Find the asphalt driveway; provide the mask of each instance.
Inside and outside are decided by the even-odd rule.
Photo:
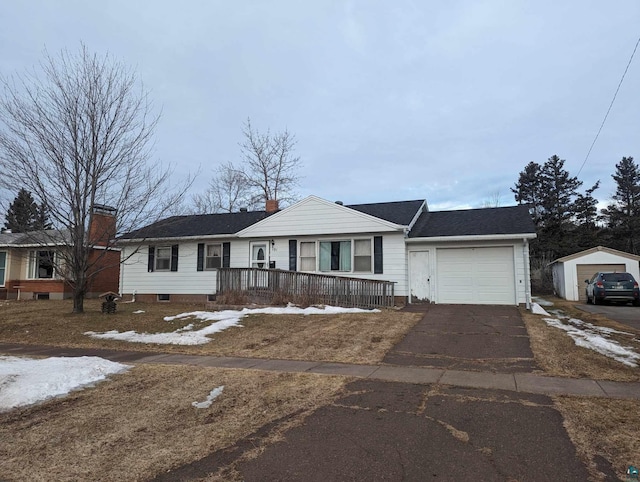
[[[390,364],[414,366],[424,366],[464,370],[475,370],[507,373],[532,371],[536,367],[531,349],[527,332],[518,308],[514,306],[472,305],[428,305],[408,305],[407,310],[425,312],[422,320],[406,335],[404,339],[389,352],[383,361]]]
[[[470,389],[366,380],[358,380],[347,385],[345,394],[333,403],[319,409],[305,419],[304,423],[285,432],[284,439],[271,445],[264,440],[273,426],[249,437],[233,447],[213,453],[203,459],[159,476],[156,481],[175,481],[196,480],[232,465],[240,479],[248,481],[361,481],[481,480],[486,481],[526,480],[531,481],[583,481],[588,479],[586,468],[579,460],[562,424],[562,418],[549,397],[494,390]],[[244,459],[241,455],[250,448],[264,448],[256,458]]]
[[[577,304],[576,307],[581,310],[591,313],[601,314],[610,319],[627,325],[635,329],[640,330],[640,307],[636,307],[629,304],[625,305],[606,304],[602,305],[593,305],[584,303],[586,304]]]

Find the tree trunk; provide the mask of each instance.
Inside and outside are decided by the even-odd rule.
[[[83,313],[84,311],[84,297],[83,293],[79,292],[76,292],[74,289],[73,296],[73,313]]]

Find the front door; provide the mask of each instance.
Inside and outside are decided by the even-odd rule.
[[[425,302],[429,302],[430,298],[430,286],[429,251],[410,251],[409,256],[410,284],[410,303]]]
[[[251,268],[269,268],[268,251],[268,242],[251,242]]]

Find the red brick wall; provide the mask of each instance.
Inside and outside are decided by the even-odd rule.
[[[89,229],[89,239],[97,245],[103,246],[107,246],[109,241],[115,237],[116,233],[116,221],[115,217],[111,215],[93,212],[91,222]]]
[[[89,257],[90,264],[97,263],[89,274],[96,273],[95,277],[91,279],[88,291],[93,295],[90,296],[95,296],[108,291],[119,292],[120,262],[120,251],[114,251],[94,250]]]

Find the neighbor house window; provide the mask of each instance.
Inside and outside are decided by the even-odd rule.
[[[155,254],[155,271],[169,271],[171,267],[171,258],[172,250],[170,246],[165,246],[161,247],[157,247]]]
[[[372,272],[372,244],[371,239],[356,239],[354,242],[354,272]]]
[[[347,272],[351,271],[351,240],[347,241],[342,241],[320,242],[320,271],[325,272],[334,271]]]
[[[214,269],[222,267],[222,244],[212,244],[210,245],[206,245],[205,256],[205,265],[206,269]]]
[[[54,258],[55,254],[54,251],[42,250],[44,251],[30,251],[29,256],[29,279],[49,279],[54,277]]]
[[[5,284],[6,265],[7,253],[5,252],[0,252],[0,286],[4,286]]]
[[[300,242],[300,271],[308,271],[312,272],[316,270],[316,242]]]

